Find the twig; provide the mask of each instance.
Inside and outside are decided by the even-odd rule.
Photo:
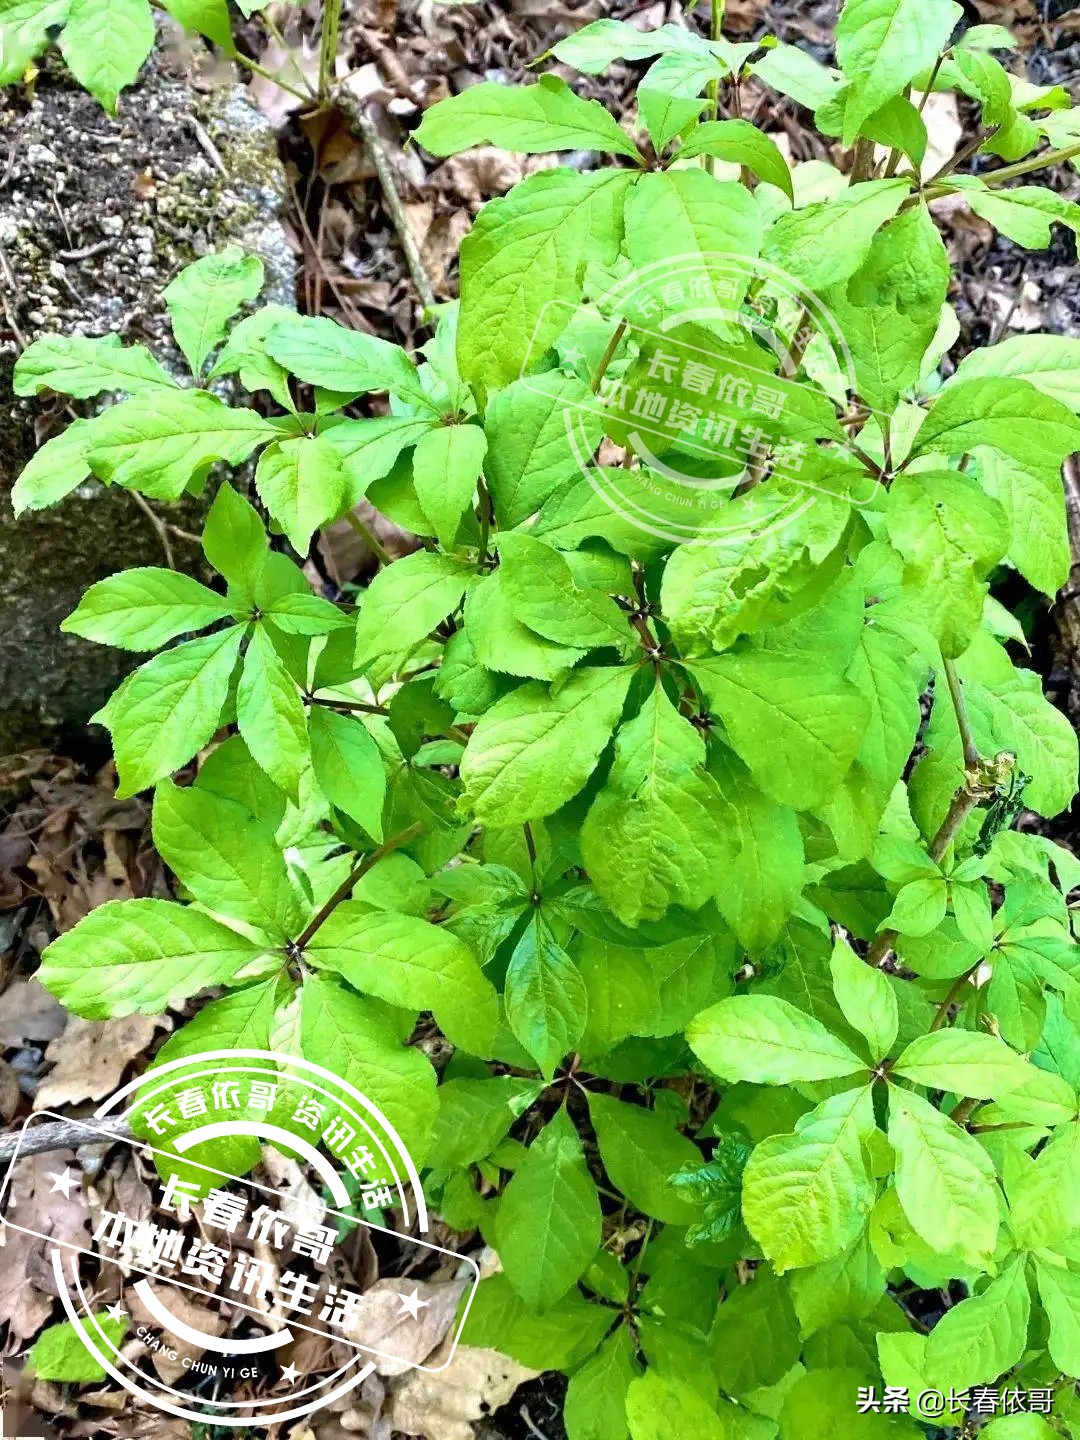
[[[70,1121],[58,1121],[31,1127],[22,1132],[0,1136],[0,1165],[10,1162],[16,1153],[21,1157],[100,1142],[97,1138],[87,1133],[87,1127],[92,1126],[93,1130],[106,1133],[101,1139],[100,1143],[131,1138],[133,1133],[129,1121],[124,1118],[92,1119],[82,1123]]]
[[[930,186],[941,181],[944,177],[952,173],[966,160],[975,154],[985,142],[994,136],[1000,130],[1000,125],[990,126],[984,135],[977,135],[967,142],[958,150],[925,182],[926,186]]]
[[[929,1028],[929,1033],[933,1033],[939,1030],[944,1024],[948,1016],[948,1011],[957,1000],[964,987],[976,972],[982,962],[980,961],[957,977],[946,996],[940,1005]]]
[[[167,567],[172,570],[177,569],[175,559],[168,536],[168,526],[156,513],[142,495],[135,491],[131,491],[135,503],[146,516],[157,533],[164,551]]]
[[[426,313],[430,313],[438,303],[424,266],[395,182],[390,161],[376,126],[353,93],[341,85],[333,90],[331,98],[349,128],[362,140],[374,167],[383,192],[385,202],[400,243],[409,272]]]
[[[336,64],[341,6],[341,0],[323,0],[318,89],[319,97],[325,97],[333,77]]]
[[[607,345],[601,358],[597,372],[591,384],[591,390],[593,394],[597,394],[604,377],[616,350],[627,328],[628,321],[620,320]]]
[[[381,845],[358,863],[338,888],[312,919],[290,949],[301,952],[341,902],[347,898],[358,881],[386,856],[406,844],[423,830],[423,822],[417,821]]]
[[[366,542],[382,565],[387,565],[391,563],[392,557],[373,532],[352,509],[345,513],[344,518],[351,528]]]
[[[954,708],[962,743],[965,769],[971,771],[976,770],[981,762],[971,729],[963,693],[963,686],[953,660],[944,660],[944,671]]]

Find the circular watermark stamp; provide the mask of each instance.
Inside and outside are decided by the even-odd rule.
[[[422,1239],[430,1222],[417,1169],[390,1120],[365,1094],[318,1064],[275,1050],[231,1049],[196,1053],[159,1064],[112,1096],[87,1121],[67,1121],[69,1149],[104,1142],[129,1146],[153,1181],[149,1206],[107,1198],[90,1206],[89,1238],[53,1235],[38,1213],[23,1217],[11,1179],[21,1153],[34,1153],[33,1130],[61,1118],[42,1111],[27,1119],[0,1194],[0,1226],[39,1237],[72,1331],[107,1377],[150,1407],[203,1426],[267,1426],[304,1417],[355,1390],[382,1359],[399,1372],[412,1368],[442,1370],[450,1361],[480,1274],[473,1260]],[[459,1309],[435,1365],[425,1363],[430,1348],[418,1331],[428,1304],[415,1280],[385,1280],[374,1299],[352,1278],[358,1228],[384,1253],[392,1245],[405,1272],[450,1271]],[[51,1174],[52,1189],[67,1198],[85,1179],[70,1161]],[[270,1180],[302,1176],[301,1184],[266,1184],[250,1175],[263,1157]],[[118,1138],[106,1121],[127,1120],[133,1138]],[[121,1297],[103,1311],[93,1295],[103,1292]],[[387,1211],[401,1216],[401,1229],[388,1228]],[[302,1358],[336,1356],[333,1366]]]
[[[726,544],[790,524],[813,507],[838,509],[870,502],[877,482],[860,458],[851,432],[874,417],[866,405],[851,403],[857,389],[854,366],[839,324],[821,300],[776,267],[751,255],[694,253],[641,267],[622,277],[592,304],[547,303],[539,319],[520,374],[524,385],[546,394],[549,381],[538,367],[553,342],[563,367],[581,380],[558,398],[572,451],[593,493],[628,524],[668,542]],[[812,343],[812,381],[800,373]]]

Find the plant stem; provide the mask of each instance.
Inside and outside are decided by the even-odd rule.
[[[341,7],[341,0],[323,0],[322,27],[320,41],[320,52],[318,94],[321,99],[326,99],[334,74],[338,44]]]
[[[1030,172],[1057,164],[1080,154],[1080,140],[1066,147],[1056,150],[1045,151],[1040,154],[993,172],[983,177],[987,186],[996,186],[1004,181]]]
[[[925,108],[944,59],[944,55],[940,53],[935,62],[928,80],[927,87],[921,97],[917,110],[921,116]]]
[[[491,497],[482,475],[477,482],[477,487],[479,518],[479,551],[477,569],[481,570],[487,561],[488,555],[488,544],[493,515],[493,510]]]
[[[627,320],[620,320],[607,345],[601,358],[597,373],[591,384],[591,390],[594,395],[599,392],[600,386],[617,348],[627,328]]]
[[[710,40],[720,40],[725,8],[725,0],[711,0],[710,27]],[[718,120],[720,84],[719,79],[713,79],[708,83],[707,92],[709,103],[709,115],[712,120]],[[715,174],[715,156],[706,156],[706,168],[709,174]],[[737,85],[737,76],[734,81]]]
[[[976,153],[984,143],[998,132],[1000,124],[989,127],[985,135],[977,135],[963,146],[948,160],[925,182],[926,186],[931,186],[939,182],[945,177],[953,172],[966,160]]]
[[[308,703],[338,710],[353,711],[376,715],[385,716],[390,714],[388,707],[371,703],[356,701],[347,701],[326,697],[311,696]]]
[[[353,510],[348,510],[344,517],[346,521],[355,532],[366,542],[382,565],[392,564],[392,558],[388,552],[372,531]]]
[[[978,969],[981,962],[977,963],[957,977],[946,996],[940,1005],[929,1028],[928,1033],[933,1033],[939,1030],[944,1024],[948,1016],[948,1012],[959,996],[965,986]]]
[[[306,94],[241,53],[237,53],[233,58],[239,63],[253,73],[259,76],[308,105],[312,103],[313,98],[310,94]]]
[[[347,898],[358,881],[386,856],[406,844],[423,830],[423,821],[417,821],[382,844],[359,862],[344,881],[312,919],[291,948],[302,952],[339,904]]]
[[[957,671],[953,660],[944,660],[944,671],[954,708],[962,743],[965,769],[974,771],[978,767],[980,759],[970,726],[963,693],[963,685]]]

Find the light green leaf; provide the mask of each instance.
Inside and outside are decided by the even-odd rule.
[[[115,115],[120,91],[133,83],[153,46],[155,31],[151,9],[146,0],[72,0],[59,44],[66,63],[74,76],[102,105],[109,114]]]
[[[46,334],[39,337],[22,352],[15,364],[13,386],[15,394],[28,397],[49,390],[83,399],[112,391],[134,394],[150,392],[164,387],[175,388],[175,383],[143,345],[123,346],[117,334],[97,338],[75,335]]]
[[[117,793],[120,799],[134,794],[186,764],[212,737],[217,730],[245,630],[236,626],[184,643],[147,661],[125,680],[94,719],[110,729],[120,782]]]
[[[419,503],[445,549],[452,549],[462,518],[473,502],[488,443],[484,430],[475,425],[455,424],[430,429],[418,442],[413,459],[413,478]]]
[[[1037,463],[1058,470],[1063,460],[1080,446],[1080,421],[1064,406],[1023,379],[979,377],[951,385],[942,392],[916,436],[912,449],[913,457],[928,454],[958,455],[979,446],[990,446],[1029,465]]]
[[[1009,1371],[1021,1358],[1026,1348],[1030,1307],[1030,1299],[1022,1257],[1013,1257],[997,1279],[992,1280],[979,1294],[952,1306],[933,1328],[927,1342],[925,1358],[927,1373],[933,1384],[964,1389],[971,1385],[990,1382]]]
[[[252,605],[268,552],[267,537],[257,513],[251,504],[227,482],[221,485],[210,508],[202,536],[203,551],[210,564],[239,592],[239,596],[245,604]]]
[[[470,588],[465,607],[465,633],[477,661],[489,671],[552,682],[566,675],[587,653],[585,649],[557,644],[536,634],[516,618],[510,605],[503,586],[503,572],[501,567]]]
[[[1011,240],[1027,249],[1044,250],[1051,244],[1053,223],[1063,223],[1076,234],[1080,228],[1080,206],[1046,187],[1025,185],[1000,189],[989,189],[981,178],[973,176],[950,177],[949,184],[955,184],[972,210]]]
[[[866,1064],[817,1020],[786,1001],[773,996],[758,994],[731,996],[701,1012],[687,1027],[687,1040],[697,1056],[708,1068],[725,1080],[783,1085],[800,1081],[815,1081],[842,1077],[867,1068]]]
[[[305,710],[298,687],[277,652],[265,628],[256,624],[249,642],[237,690],[237,724],[252,756],[269,777],[294,800],[298,799],[300,779],[310,760]]]
[[[232,37],[227,0],[163,0],[166,9],[185,29],[205,36],[224,50],[227,55],[234,56],[236,52]]]
[[[642,30],[624,21],[600,19],[574,31],[553,47],[551,53],[567,65],[585,74],[600,74],[615,59],[636,61],[650,58],[656,54],[679,52],[707,55],[720,47],[712,47],[694,31],[674,23],[667,23],[654,29]]]
[[[877,1190],[870,1170],[868,1145],[876,1127],[870,1086],[863,1086],[828,1099],[797,1121],[794,1133],[770,1136],[754,1149],[743,1175],[743,1218],[778,1273],[831,1260],[852,1245],[864,1227]]]
[[[263,601],[260,607],[263,618],[271,621],[279,632],[296,635],[329,635],[332,631],[353,628],[352,619],[335,605],[319,596],[298,591],[278,595]]]
[[[684,159],[702,155],[714,156],[726,162],[737,163],[748,168],[762,180],[779,188],[795,203],[789,166],[773,139],[745,120],[732,119],[721,121],[709,121],[699,125],[683,140],[677,158]]]
[[[962,359],[948,385],[978,378],[1014,378],[1024,380],[1076,413],[1080,413],[1080,339],[1059,335],[1038,333],[1012,336],[997,343],[973,350]]]
[[[580,464],[566,421],[571,409],[591,401],[591,393],[585,381],[555,369],[524,380],[516,380],[490,397],[483,423],[489,442],[484,467],[499,527],[509,530],[535,513],[544,501],[565,483],[580,474]],[[580,409],[575,419],[582,425],[590,451],[599,441],[603,429],[599,419]]]
[[[619,718],[632,674],[631,669],[591,668],[574,671],[554,696],[539,682],[529,682],[503,698],[482,716],[471,736],[460,766],[465,800],[481,824],[491,827],[515,825],[552,814],[582,788],[598,761]]]
[[[1018,1246],[1027,1249],[1059,1249],[1069,1235],[1080,1228],[1080,1125],[1068,1122],[1059,1129],[1031,1164],[1024,1167],[1008,1185],[1010,1208],[1009,1223]]]
[[[595,150],[626,155],[641,161],[635,145],[598,101],[581,99],[558,76],[546,74],[535,85],[513,86],[491,81],[473,85],[460,94],[441,101],[427,109],[413,139],[435,156],[449,156],[484,143],[521,153],[545,153],[563,150]]]
[[[560,1060],[575,1046],[584,1030],[587,1013],[587,991],[576,965],[557,942],[547,922],[537,910],[531,917],[512,954],[506,972],[504,998],[507,1020],[516,1039],[535,1060],[545,1078],[550,1081]]]
[[[115,1319],[105,1310],[72,1322],[64,1322],[49,1326],[41,1333],[30,1350],[27,1359],[32,1374],[39,1380],[60,1383],[87,1384],[106,1380],[106,1370],[94,1357],[81,1337],[85,1334],[108,1355],[119,1347],[130,1322],[128,1318]],[[106,1337],[103,1345],[97,1329]]]
[[[466,1166],[486,1157],[506,1134],[514,1121],[535,1099],[542,1089],[541,1081],[532,1082],[503,1076],[487,1079],[457,1078],[443,1081],[438,1090],[440,1109],[432,1140],[432,1151],[440,1166],[451,1167]]]
[[[693,661],[689,669],[704,691],[711,711],[722,719],[732,745],[764,792],[780,803],[805,811],[827,802],[857,754],[870,717],[870,705],[854,685],[829,673],[812,656],[751,650]]]
[[[340,714],[326,706],[315,704],[309,708],[308,721],[311,756],[315,777],[320,789],[329,801],[355,820],[378,842],[383,838],[382,810],[386,792],[386,775],[377,745],[360,719]]]
[[[797,45],[778,43],[750,65],[749,69],[768,85],[811,110],[817,110],[831,99],[843,83],[839,72],[825,65]]]
[[[55,33],[63,24],[70,8],[70,0],[3,0],[0,4],[0,85],[8,85],[21,80],[29,65],[48,45],[51,32]]]
[[[590,1175],[580,1138],[564,1106],[560,1108],[531,1145],[499,1201],[495,1225],[495,1242],[505,1273],[522,1300],[532,1309],[544,1311],[564,1296],[585,1271],[599,1247],[601,1236],[601,1211],[595,1183]]]
[[[596,1354],[571,1376],[564,1402],[563,1419],[569,1440],[626,1440],[627,1424],[626,1403],[630,1384],[641,1373],[628,1326],[622,1325],[607,1338]]]
[[[1047,1346],[1054,1365],[1068,1376],[1080,1375],[1080,1275],[1062,1266],[1053,1265],[1036,1257],[1035,1268],[1039,1294],[1049,1320],[1049,1335]]]
[[[11,492],[11,501],[16,517],[28,510],[41,509],[55,504],[85,481],[90,474],[88,454],[93,437],[95,421],[78,420],[74,422],[36,451],[19,475]]]
[[[803,1336],[807,1337],[834,1324],[857,1321],[870,1313],[885,1294],[886,1274],[873,1251],[867,1229],[849,1246],[831,1259],[799,1270],[790,1277],[791,1293]]]
[[[366,333],[350,330],[325,317],[293,316],[273,326],[266,339],[266,349],[273,359],[302,381],[333,391],[348,394],[387,391],[427,410],[432,409],[432,403],[421,386],[416,366],[401,347]]]
[[[540,368],[548,351],[567,324],[581,295],[585,267],[589,262],[612,263],[617,256],[622,233],[623,196],[636,179],[634,171],[604,169],[588,173],[559,169],[529,176],[504,197],[485,204],[460,250],[461,301],[456,352],[461,373],[482,406],[490,393]]]
[[[843,137],[845,147],[854,141],[862,121],[898,94],[939,56],[963,12],[952,0],[845,0],[836,28],[837,62],[850,83]]]
[[[189,576],[176,571],[138,566],[115,574],[88,588],[75,611],[62,622],[61,630],[95,642],[131,650],[153,650],[182,634],[199,629],[230,615],[230,608],[222,598]]]
[[[256,255],[246,255],[239,246],[230,246],[222,251],[204,256],[182,270],[162,293],[170,315],[175,338],[196,377],[200,375],[208,355],[224,340],[228,323],[245,304],[256,299],[263,286],[264,272],[261,260]]]
[[[307,907],[288,876],[284,858],[272,835],[255,827],[253,814],[243,805],[197,785],[182,789],[165,779],[156,788],[153,811],[153,836],[158,852],[193,896],[208,909],[254,926],[279,943],[298,935],[307,917]]]
[[[605,1170],[617,1189],[645,1214],[671,1225],[685,1225],[700,1217],[700,1207],[684,1199],[669,1184],[670,1177],[680,1171],[701,1166],[701,1153],[693,1143],[676,1129],[669,1118],[655,1110],[649,1110],[591,1090],[588,1095],[589,1111]]]
[[[497,1274],[482,1281],[473,1299],[462,1333],[463,1344],[497,1350],[534,1369],[574,1369],[593,1352],[613,1323],[612,1310],[587,1302],[578,1294],[572,1293],[545,1312],[538,1314],[530,1310],[516,1294],[505,1275]]]
[[[893,1088],[890,1092],[888,1137],[896,1152],[896,1189],[902,1207],[915,1232],[936,1250],[958,1254],[980,1269],[985,1267],[994,1248],[999,1224],[998,1195],[993,1165],[986,1151],[951,1119],[915,1094]]]
[[[866,1038],[875,1059],[885,1059],[898,1034],[899,1014],[896,993],[885,974],[859,958],[844,939],[836,939],[830,962],[834,993],[846,1020]]]
[[[260,457],[255,476],[256,490],[271,516],[281,528],[298,554],[307,556],[313,532],[338,518],[347,507],[346,476],[338,450],[323,435],[284,440],[268,447]]]
[[[926,1088],[948,1090],[960,1096],[989,1099],[1005,1095],[1026,1083],[1030,1074],[1030,1065],[995,1036],[956,1029],[944,1029],[915,1038],[895,1061],[894,1073]]]
[[[151,394],[137,396],[111,407],[95,418],[89,433],[88,460],[97,477],[158,499],[175,500],[192,484],[202,481],[215,460],[238,466],[258,445],[276,437],[289,422],[269,420],[250,409],[232,409],[205,391],[162,389]]]
[[[811,204],[781,216],[766,235],[763,257],[805,287],[817,291],[833,286],[855,274],[866,262],[877,230],[896,214],[907,195],[908,181],[900,179],[863,181],[847,187],[837,198]],[[843,236],[843,243],[837,243],[837,236]]]
[[[714,1409],[692,1385],[679,1378],[666,1377],[651,1367],[647,1373],[633,1380],[626,1392],[626,1418],[632,1440],[670,1440],[670,1436],[692,1437],[696,1440],[729,1440],[731,1433],[721,1422]]]
[[[727,72],[726,67],[709,53],[671,52],[660,56],[641,79],[637,91],[638,108],[656,153],[660,155],[679,132],[696,121],[708,102],[703,92],[710,82],[719,82]]]
[[[38,977],[43,985],[74,1013],[97,1020],[136,1013],[159,1014],[173,1004],[208,987],[228,982],[242,967],[258,958],[265,948],[194,909],[156,898],[108,902],[100,905],[44,950]]]
[[[662,917],[673,903],[695,911],[708,900],[727,849],[720,834],[720,796],[714,780],[704,771],[705,745],[699,733],[677,711],[658,682],[637,716],[621,728],[615,743],[615,759],[605,784],[588,811],[580,835],[582,858],[599,895],[618,918],[630,926]]]
[[[301,989],[301,1042],[303,1058],[324,1066],[362,1092],[380,1108],[397,1131],[414,1164],[422,1167],[427,1155],[438,1105],[435,1073],[428,1059],[419,1048],[403,1045],[389,1023],[372,1006],[327,975],[308,974]]]
[[[401,558],[380,571],[365,593],[357,627],[355,660],[358,667],[374,671],[379,678],[394,673],[429,633],[457,608],[475,572],[462,563],[442,554],[419,551]]]
[[[624,614],[610,597],[598,589],[578,587],[564,555],[546,542],[527,533],[507,532],[499,536],[500,587],[516,620],[553,643],[585,649],[615,645],[625,657],[636,645]]]

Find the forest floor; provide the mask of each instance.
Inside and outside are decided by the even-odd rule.
[[[168,872],[152,847],[147,804],[113,799],[114,775],[92,739],[81,738],[57,753],[36,750],[0,767],[0,1123],[12,1129],[35,1107],[85,1113],[151,1055],[179,1019],[143,1017],[96,1023],[71,1018],[31,979],[40,950],[104,900],[171,893]],[[431,0],[357,0],[343,14],[338,74],[376,118],[425,272],[440,301],[456,294],[456,251],[480,205],[555,157],[519,157],[488,147],[437,163],[406,142],[424,107],[482,78],[517,82],[561,36],[600,16],[628,19],[645,29],[680,17],[677,5],[526,0],[443,5]],[[300,101],[256,77],[250,92],[277,130],[288,179],[286,230],[298,262],[298,306],[409,346],[424,343],[422,308],[377,177],[363,146],[339,121],[304,113]],[[1074,237],[1060,226],[1047,252],[1025,252],[964,211],[951,216],[949,239],[962,340],[954,355],[1013,333],[1040,329],[1080,337],[1080,282]],[[1020,38],[1034,79],[1080,91],[1080,10],[1059,0],[964,0],[971,19],[1008,24]],[[1080,627],[1068,591],[1054,613],[1033,595],[1008,595],[1024,616],[1034,666],[1056,704],[1080,719]],[[128,1408],[73,1406],[67,1388],[37,1383],[29,1403],[64,1436],[186,1436],[187,1425]],[[835,5],[728,0],[725,33],[748,40],[770,32],[829,60]],[[274,36],[256,15],[240,26],[241,45],[251,57],[272,70],[289,61],[310,77],[318,70],[318,4],[269,6]],[[0,1263],[0,1323],[7,1327],[5,1354],[17,1355],[57,1316],[52,1284],[30,1254]],[[474,1432],[485,1440],[563,1440],[560,1379],[529,1378]],[[786,142],[792,159],[835,159],[795,104],[773,100],[751,82],[743,96],[743,113]],[[320,1413],[291,1432],[299,1440],[338,1440],[358,1435],[387,1440],[393,1432],[378,1384],[349,1411]],[[332,595],[362,576],[371,558],[344,522],[322,535],[313,560],[319,583]],[[946,157],[955,150],[965,119],[951,100],[927,107],[931,141]],[[607,77],[586,78],[585,91],[621,115],[629,105],[634,71],[620,66]],[[209,89],[222,82],[220,67],[189,48],[184,55],[198,85]],[[470,1400],[479,1415],[500,1392],[492,1376],[477,1370]],[[134,1166],[114,1166],[107,1182],[117,1191],[146,1185]],[[428,1420],[430,1440],[460,1440],[462,1420]],[[1053,834],[1078,849],[1080,816],[1054,821]],[[88,1218],[74,1208],[53,1221],[77,1234]],[[1080,178],[1071,172],[1056,180],[1076,199]],[[1074,507],[1074,557],[1080,560],[1080,507]]]

